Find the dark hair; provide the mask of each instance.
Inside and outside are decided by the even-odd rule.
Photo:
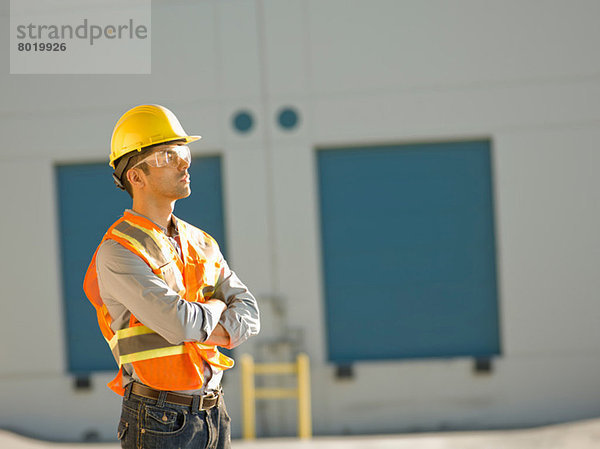
[[[123,185],[124,190],[128,193],[131,198],[133,198],[133,193],[131,184],[127,177],[127,173],[131,168],[149,154],[143,148],[143,150],[132,155],[127,154],[118,159],[115,163],[115,167],[119,167],[119,164],[126,164],[124,168],[120,177],[121,184]],[[144,163],[138,166],[143,172],[147,174],[149,173],[148,166]]]

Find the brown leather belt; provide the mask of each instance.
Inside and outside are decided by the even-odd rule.
[[[131,393],[135,395],[150,399],[158,400],[161,391],[153,389],[145,385],[135,382],[131,386]],[[191,407],[193,405],[195,396],[171,392],[166,392],[165,402]],[[199,410],[207,410],[212,408],[218,404],[221,392],[215,392],[201,396],[196,396]]]

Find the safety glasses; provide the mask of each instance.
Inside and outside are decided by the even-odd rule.
[[[168,166],[175,167],[179,166],[181,160],[185,161],[189,166],[191,163],[191,155],[189,147],[184,145],[179,145],[163,149],[162,149],[151,154],[137,163],[132,168],[136,167],[143,163],[145,163],[151,166],[159,168]]]

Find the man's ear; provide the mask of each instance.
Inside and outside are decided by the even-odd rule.
[[[141,171],[142,170],[134,169],[136,168],[128,170],[128,171],[126,175],[128,180],[130,183],[132,187],[138,188],[142,188],[145,184],[145,179]]]

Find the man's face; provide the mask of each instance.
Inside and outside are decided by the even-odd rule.
[[[153,166],[154,162],[153,158],[147,159],[147,173],[143,173],[146,183],[144,188],[146,193],[158,196],[170,200],[175,200],[185,198],[191,194],[190,181],[188,170],[190,163],[184,159],[175,155],[172,151],[168,154],[171,156],[167,165],[159,167]],[[168,151],[173,149],[178,146],[173,144],[155,147],[148,154],[148,156],[164,151]]]

